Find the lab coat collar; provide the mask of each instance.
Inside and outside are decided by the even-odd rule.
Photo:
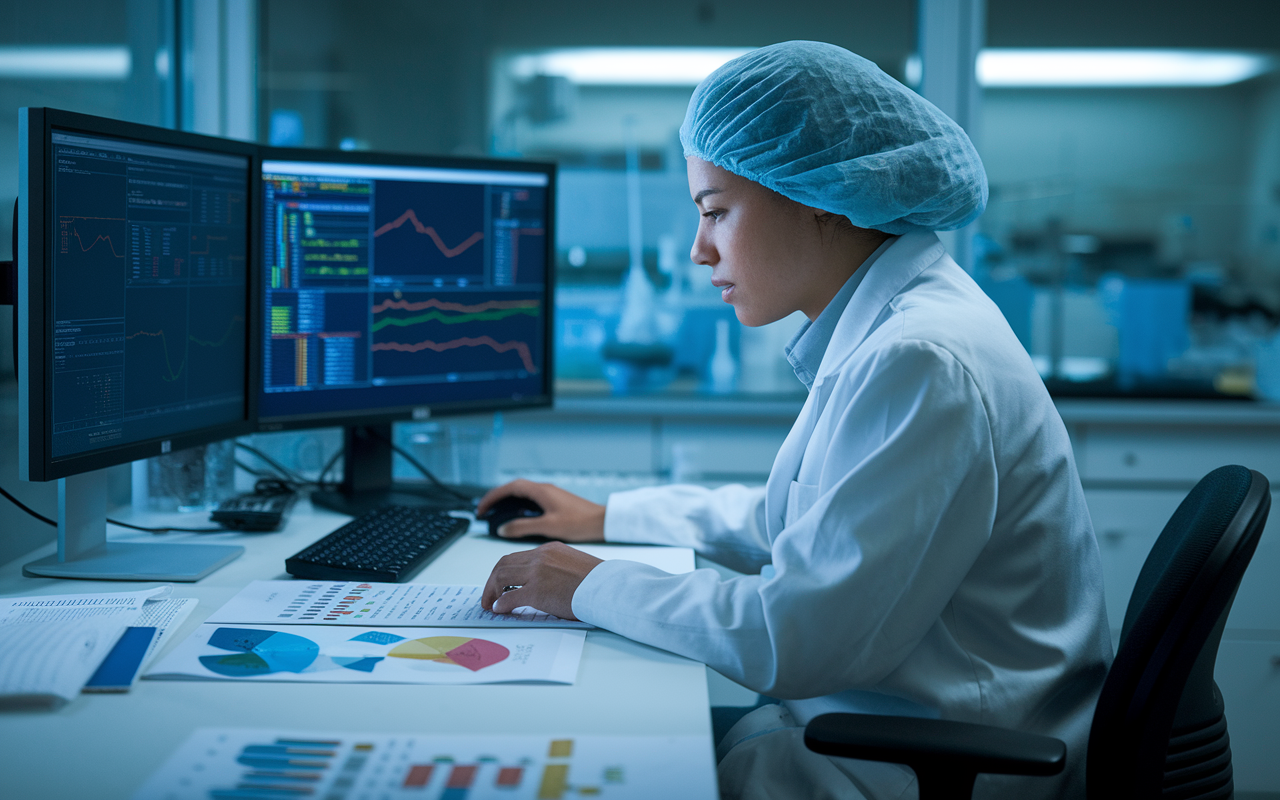
[[[901,236],[872,263],[861,284],[851,298],[836,327],[819,367],[815,385],[820,384],[826,376],[834,372],[865,339],[887,305],[913,280],[926,268],[946,255],[945,248],[934,232],[913,232]]]
[[[891,236],[877,247],[860,265],[814,321],[805,323],[783,350],[797,377],[805,386],[807,390],[812,390],[813,384],[836,327],[850,300],[877,259],[892,246],[898,236]]]
[[[945,249],[934,232],[908,233],[898,238],[870,267],[842,314],[824,354],[813,386],[795,422],[777,455],[766,486],[765,523],[768,538],[771,542],[785,526],[785,514],[791,482],[797,477],[804,454],[818,421],[837,382],[826,378],[841,367],[868,335],[890,302],[927,267],[946,256]]]

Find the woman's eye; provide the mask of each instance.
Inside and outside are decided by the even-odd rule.
[[[701,215],[705,218],[708,218],[714,220],[718,220],[722,216],[724,212],[718,209],[713,209],[705,212]]]

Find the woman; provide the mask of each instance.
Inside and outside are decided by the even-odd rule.
[[[545,516],[507,523],[504,535],[546,534],[567,541],[604,540],[686,545],[745,575],[724,581],[711,569],[675,576],[633,562],[600,561],[559,543],[504,557],[493,570],[483,602],[501,613],[527,604],[696,659],[781,703],[764,705],[741,719],[717,745],[722,793],[730,797],[914,797],[913,776],[905,767],[818,756],[803,748],[802,725],[828,711],[911,714],[986,723],[1060,737],[1069,745],[1069,765],[1060,779],[980,777],[977,796],[1033,797],[1083,793],[1084,752],[1093,708],[1111,655],[1096,545],[1065,429],[1030,360],[998,310],[947,254],[933,231],[965,226],[981,213],[986,199],[985,173],[966,135],[938,110],[853,53],[822,43],[792,42],[764,48],[728,63],[697,87],[681,130],[692,196],[702,216],[692,253],[745,325],[765,325],[800,309],[810,320],[786,352],[810,394],[762,489],[669,486],[619,493],[601,507],[551,486],[518,481],[486,495],[480,513],[505,494],[527,496],[544,507]]]

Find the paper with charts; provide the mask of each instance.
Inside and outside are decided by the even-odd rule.
[[[532,609],[518,609],[516,614],[497,615],[483,609],[479,603],[484,587],[465,585],[409,584],[289,580],[285,581],[253,581],[210,617],[207,622],[282,625],[296,624],[385,626],[550,627],[589,629],[594,627],[586,623],[566,620]]]
[[[340,626],[295,627],[204,624],[145,675],[150,679],[176,679],[348,683],[470,684],[530,681],[572,684],[575,680],[586,635],[583,631],[553,630],[502,630],[418,628],[373,629]]]
[[[325,800],[357,800],[361,798],[433,800],[562,800],[591,796],[602,800],[711,799],[718,797],[711,746],[704,736],[572,736],[408,734],[343,734],[232,729],[197,729],[134,796],[134,800],[207,800],[211,798],[310,797]]]

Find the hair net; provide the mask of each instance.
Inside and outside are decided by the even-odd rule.
[[[896,234],[920,230],[950,230],[962,227],[983,213],[988,195],[986,175],[979,157],[965,132],[942,111],[881,71],[875,64],[835,45],[795,40],[765,47],[731,60],[702,81],[693,94],[679,134],[686,156],[695,156],[762,185],[800,203],[847,217],[855,226]]]

